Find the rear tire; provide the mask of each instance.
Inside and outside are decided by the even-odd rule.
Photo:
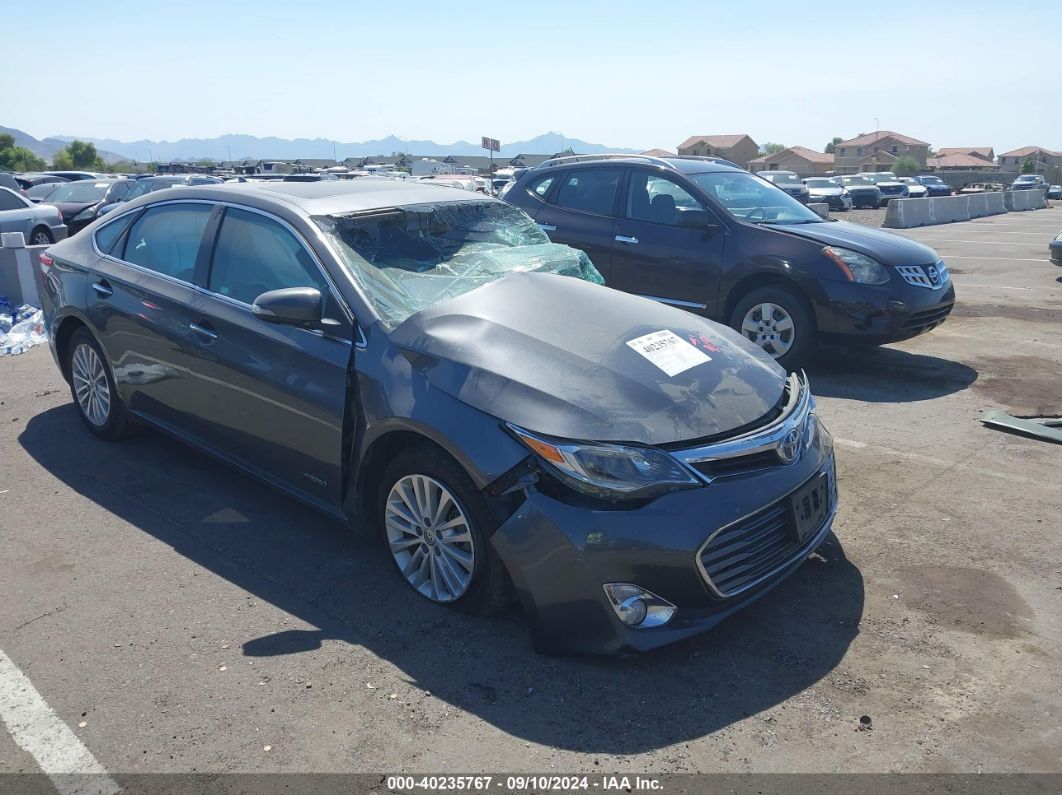
[[[812,312],[802,297],[793,288],[775,284],[755,289],[741,297],[736,304],[729,319],[729,325],[771,355],[779,365],[790,371],[799,368],[817,346],[817,329]]]
[[[51,231],[46,227],[41,226],[36,228],[31,232],[30,245],[49,245],[55,242]]]
[[[459,463],[439,449],[426,445],[402,452],[385,467],[376,499],[376,514],[380,533],[400,577],[419,594],[430,601],[484,616],[501,614],[512,602],[512,591],[507,570],[490,543],[490,536],[496,528],[489,505]]]
[[[69,378],[72,398],[82,420],[93,433],[101,438],[113,441],[128,435],[131,431],[129,416],[118,395],[113,375],[100,345],[87,328],[81,327],[71,335],[67,348],[66,371]]]

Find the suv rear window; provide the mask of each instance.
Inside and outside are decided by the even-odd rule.
[[[556,204],[565,208],[602,215],[609,215],[613,212],[617,187],[622,174],[622,169],[601,168],[571,171],[566,174],[557,195]]]

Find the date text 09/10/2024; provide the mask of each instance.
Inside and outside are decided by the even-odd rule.
[[[386,780],[387,789],[396,792],[433,792],[450,791],[487,792],[498,790],[509,792],[552,791],[663,791],[663,784],[659,779],[641,776],[605,775],[592,777],[583,775],[564,776],[560,775],[510,775],[505,777],[485,775],[439,775],[435,776],[388,776]]]

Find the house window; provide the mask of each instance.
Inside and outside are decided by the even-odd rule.
[[[898,151],[898,147],[896,146],[892,146],[891,148],[891,152],[895,155]]]
[[[857,155],[862,155],[863,153],[863,147],[858,147],[857,150]]]
[[[845,147],[841,147],[837,153],[838,155],[843,156],[845,155]]]

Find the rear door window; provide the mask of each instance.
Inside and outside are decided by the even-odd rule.
[[[691,210],[704,210],[704,206],[683,187],[670,179],[640,170],[631,171],[627,195],[627,214],[629,219],[678,226],[680,213]]]
[[[6,190],[0,190],[0,211],[20,209],[24,209],[24,205],[15,194],[11,193]]]
[[[543,199],[545,199],[555,181],[556,174],[545,175],[531,181],[528,186],[528,190]]]
[[[207,204],[178,203],[162,205],[149,209],[134,222],[125,240],[123,260],[166,276],[193,284],[195,265],[205,229],[213,207]]]
[[[622,174],[622,168],[596,168],[566,172],[557,194],[556,204],[569,209],[601,215],[613,215],[616,193]]]

